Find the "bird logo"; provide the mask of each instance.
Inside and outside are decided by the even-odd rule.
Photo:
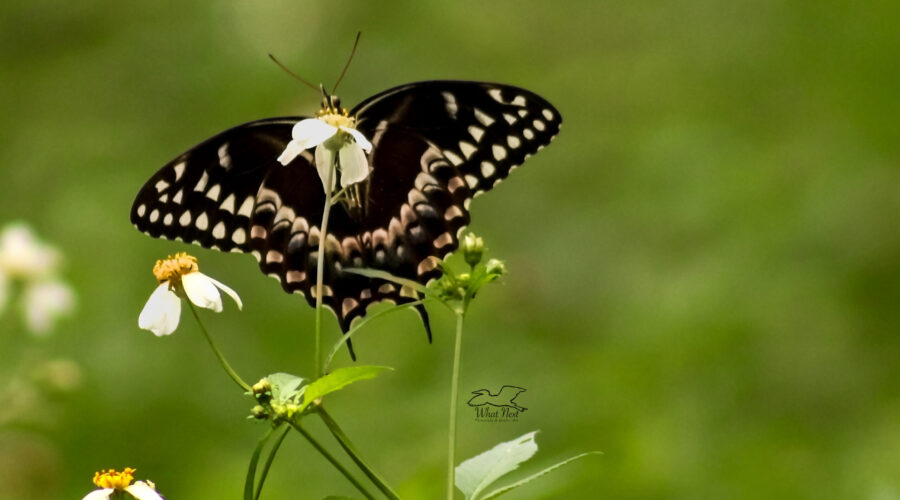
[[[476,395],[470,399],[467,404],[473,407],[488,405],[496,407],[505,407],[514,409],[520,412],[523,412],[528,409],[513,402],[519,394],[526,391],[527,389],[515,386],[503,385],[499,392],[495,394],[486,389],[480,389],[471,393]]]

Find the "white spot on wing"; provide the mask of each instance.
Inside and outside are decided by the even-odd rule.
[[[499,145],[493,145],[492,150],[494,157],[497,161],[501,161],[506,158],[507,154],[506,150],[503,146]]]
[[[523,134],[525,138],[530,140],[534,138],[535,134],[534,133],[530,128],[527,128],[523,130]]]
[[[175,173],[175,182],[179,181],[183,174],[185,169],[185,162],[181,162],[173,167],[173,169]]]
[[[212,232],[213,237],[217,239],[223,239],[225,236],[226,230],[224,222],[221,221],[217,223]]]
[[[464,160],[456,154],[449,150],[445,150],[444,155],[454,166],[458,166],[464,162]]]
[[[197,217],[195,224],[197,228],[203,231],[207,230],[208,226],[208,219],[207,214],[204,212]]]
[[[489,127],[495,120],[487,114],[477,108],[473,108],[474,113],[476,118],[480,123],[486,127]]]
[[[539,131],[543,131],[547,128],[544,122],[536,118],[533,122],[533,127]]]
[[[167,226],[171,225],[173,221],[174,217],[171,213],[167,213],[164,217],[163,220],[163,224]]]
[[[470,174],[466,174],[468,175],[465,175],[465,179],[468,185],[471,189],[473,189],[478,186],[479,180],[476,176]]]
[[[228,149],[229,143],[226,142],[218,149],[219,163],[226,170],[230,168],[232,164],[230,154],[229,156]]]
[[[494,175],[496,169],[494,165],[489,162],[485,161],[481,163],[481,172],[483,177],[488,178]]]
[[[238,245],[242,245],[246,240],[246,231],[242,228],[237,228],[232,235],[232,241]]]
[[[509,135],[507,139],[507,144],[508,142],[509,147],[515,149],[521,146],[521,141],[518,137],[511,135]]]
[[[484,134],[484,129],[474,125],[468,127],[469,132],[476,142],[480,142],[480,141]]]
[[[137,214],[139,217],[143,217],[144,216],[146,212],[146,208],[147,208],[145,204],[141,204],[137,209]]]
[[[525,106],[526,104],[526,100],[524,96],[523,95],[519,95],[515,97],[511,103],[512,104],[518,106]]]
[[[155,185],[157,192],[161,192],[165,190],[169,185],[169,183],[164,180],[159,180]]]
[[[255,201],[253,196],[248,196],[244,201],[240,207],[238,211],[238,215],[241,215],[246,217],[250,217],[252,213],[253,206]]]
[[[458,105],[457,104],[454,96],[449,92],[445,91],[441,93],[444,98],[445,102],[445,108],[448,113],[453,119],[457,118]]]
[[[551,121],[554,119],[554,115],[552,111],[549,109],[544,109],[542,112],[543,116],[549,121]]]
[[[507,122],[508,124],[512,125],[517,121],[516,117],[508,113],[503,113],[503,117]]]
[[[159,211],[155,208],[150,214],[149,219],[151,223],[155,223],[159,218]]]
[[[214,201],[218,201],[219,195],[220,197],[221,188],[219,184],[216,184],[210,188],[206,195],[208,198]]]
[[[180,225],[185,227],[189,225],[192,219],[192,216],[190,211],[185,211],[182,215],[179,220]]]
[[[201,177],[195,186],[194,191],[201,192],[205,190],[207,183],[209,179],[208,172],[204,171]]]
[[[180,189],[173,198],[172,201],[173,203],[180,204],[182,203],[183,191],[183,189]]]
[[[230,213],[234,213],[235,206],[235,197],[234,193],[229,194],[220,206],[222,210]]]
[[[471,158],[472,154],[474,154],[478,149],[472,144],[465,141],[460,141],[459,145],[461,151],[465,157],[467,159]]]
[[[500,89],[488,89],[488,94],[496,101],[500,103],[507,103],[502,98]]]

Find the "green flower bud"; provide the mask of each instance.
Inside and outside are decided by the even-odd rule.
[[[482,238],[477,236],[472,233],[468,233],[464,238],[462,248],[465,261],[472,267],[473,267],[480,263],[482,259],[484,250],[484,242]]]
[[[491,259],[487,262],[485,270],[489,276],[498,277],[506,274],[506,269],[505,265],[502,261],[495,259]]]
[[[267,411],[264,407],[260,405],[255,405],[251,410],[251,416],[256,419],[261,420],[267,419],[269,415]]]

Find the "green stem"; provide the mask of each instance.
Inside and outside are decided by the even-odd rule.
[[[371,500],[376,498],[365,489],[361,483],[339,462],[310,434],[297,422],[292,420],[288,423],[296,430],[327,460],[349,481],[351,482],[364,497]]]
[[[315,318],[315,369],[317,374],[317,378],[321,378],[323,374],[322,356],[321,347],[321,333],[323,290],[323,280],[325,256],[325,245],[327,237],[327,226],[332,202],[332,194],[330,189],[325,189],[326,198],[323,210],[317,257],[316,297]],[[335,172],[334,165],[329,170],[324,186],[331,186],[333,176]]]
[[[428,298],[416,301],[400,304],[371,315],[367,315],[358,322],[349,330],[336,342],[327,356],[322,369],[327,372],[333,358],[344,344],[348,340],[358,331],[370,321],[375,319],[380,316],[402,309],[416,306],[425,303]]]
[[[455,338],[454,357],[452,371],[449,419],[448,467],[447,474],[447,500],[453,500],[455,491],[455,460],[456,448],[457,414],[458,384],[460,366],[463,323],[464,311],[457,310],[456,313],[456,331]]]
[[[189,300],[186,300],[192,313],[207,341],[222,366],[226,372],[232,379],[236,383],[247,392],[252,392],[251,388],[234,370],[227,361],[222,353],[217,347],[200,319],[195,307]]]
[[[398,495],[387,484],[382,477],[373,470],[362,458],[353,444],[338,425],[325,410],[323,406],[319,406],[316,412],[337,440],[340,445],[362,471],[376,486],[379,490],[389,498],[393,500],[399,500]]]
[[[277,439],[275,443],[273,444],[263,468],[260,474],[260,477],[255,490],[254,500],[259,500],[261,493],[264,484],[271,466],[280,447],[287,435],[290,429],[288,427],[284,427],[283,431]],[[282,424],[278,424],[280,429]]]

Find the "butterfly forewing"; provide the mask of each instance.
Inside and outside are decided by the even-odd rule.
[[[559,112],[543,98],[527,90],[512,86],[492,83],[457,81],[429,81],[409,84],[385,91],[362,102],[350,113],[359,115],[358,128],[365,133],[372,134],[385,125],[400,127],[417,134],[438,147],[449,161],[460,170],[467,184],[475,194],[488,190],[507,177],[510,171],[523,163],[525,159],[550,143],[559,130],[561,119]]]
[[[131,221],[140,230],[154,237],[177,239],[225,251],[248,251],[249,223],[259,187],[269,170],[277,164],[276,159],[291,137],[291,127],[302,118],[288,117],[255,121],[230,129],[207,140],[171,161],[146,182],[138,194],[131,210]]]

